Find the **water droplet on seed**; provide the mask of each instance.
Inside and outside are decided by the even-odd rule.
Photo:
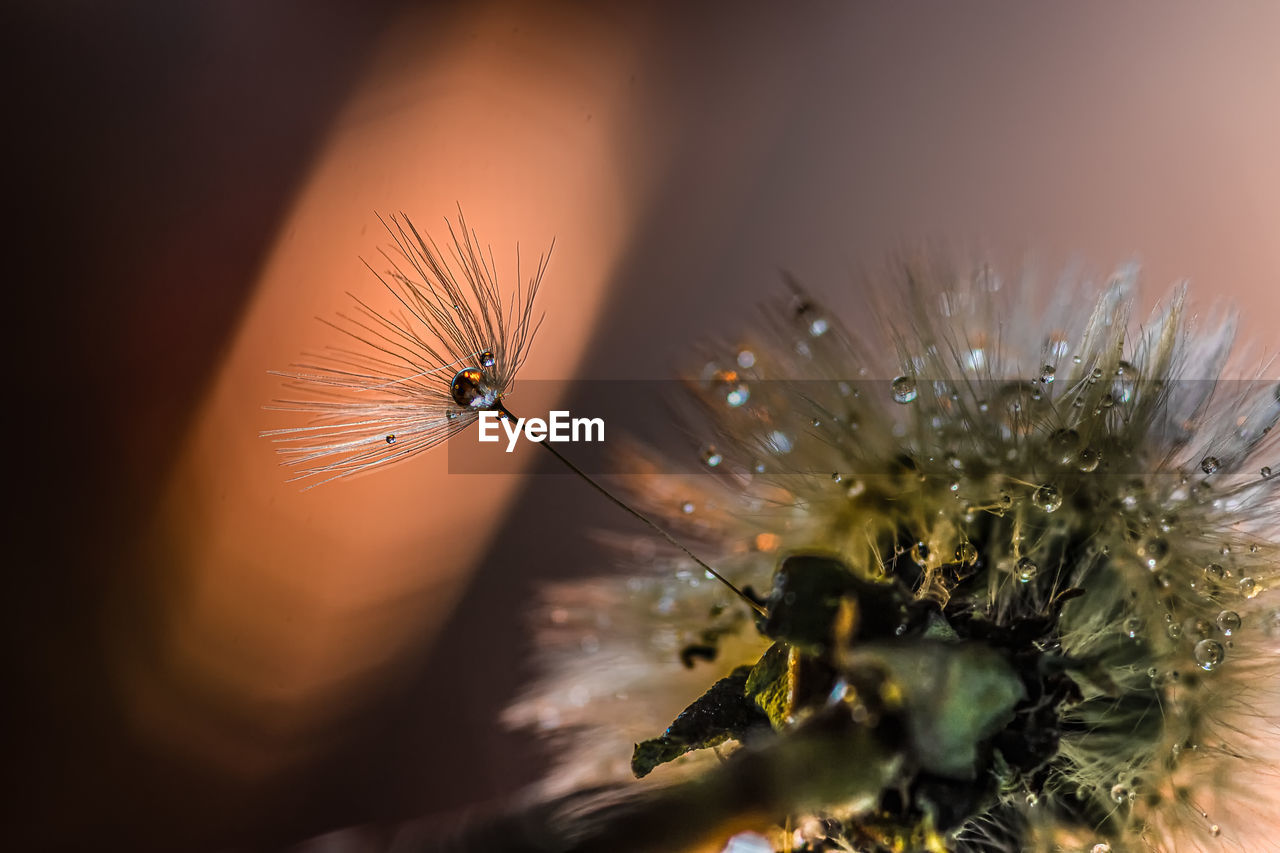
[[[1101,458],[1101,453],[1091,448],[1087,447],[1080,451],[1076,461],[1078,470],[1087,473],[1095,471],[1099,466]]]
[[[790,452],[793,448],[793,444],[791,438],[785,433],[779,430],[774,430],[767,436],[767,444],[770,450],[780,455],[784,455]]]
[[[1272,469],[1268,466],[1262,467],[1260,472],[1261,476],[1265,479],[1269,479],[1272,475]]]
[[[385,438],[386,443],[389,445],[394,444],[396,440],[395,434],[388,434]]]
[[[1080,435],[1073,429],[1059,429],[1050,436],[1049,443],[1051,450],[1062,463],[1069,463],[1073,460],[1080,441]]]
[[[1211,671],[1225,659],[1225,651],[1221,643],[1215,640],[1205,639],[1197,643],[1194,649],[1194,657],[1198,665],[1206,671]]]
[[[1218,457],[1208,456],[1201,460],[1200,467],[1205,474],[1212,474],[1219,470],[1221,464]]]
[[[1040,378],[1043,383],[1048,384],[1054,382],[1056,370],[1053,365],[1043,365]]]
[[[1252,599],[1258,594],[1260,590],[1254,578],[1246,576],[1241,578],[1238,584],[1238,589],[1241,595],[1247,598]]]
[[[817,317],[809,325],[809,334],[814,337],[819,337],[827,332],[829,328],[829,323],[827,319],[822,317]]]
[[[1153,570],[1159,566],[1167,557],[1170,551],[1170,547],[1166,539],[1160,538],[1155,538],[1148,541],[1143,545],[1142,552],[1146,565],[1149,569]]]
[[[1015,566],[1015,575],[1021,583],[1027,583],[1034,579],[1038,572],[1038,566],[1032,559],[1024,556],[1018,560]]]
[[[1057,510],[1062,504],[1062,497],[1060,492],[1057,487],[1049,484],[1045,484],[1040,486],[1034,494],[1033,499],[1034,504],[1043,511],[1047,513],[1051,513]]]
[[[723,456],[713,447],[708,447],[703,451],[702,458],[703,463],[709,467],[717,467],[723,460]]]
[[[1242,622],[1241,618],[1237,612],[1229,610],[1224,610],[1217,616],[1216,623],[1219,628],[1225,636],[1231,636],[1236,631],[1240,629]]]
[[[497,400],[497,391],[488,385],[480,368],[469,367],[458,372],[452,380],[450,388],[451,397],[457,405],[465,408],[488,409],[493,407]]]
[[[978,555],[977,548],[971,543],[967,542],[962,542],[955,550],[955,560],[966,565],[971,565],[977,561]]]
[[[891,387],[893,398],[896,402],[903,404],[911,403],[917,399],[918,395],[918,391],[915,379],[909,376],[904,375],[896,378],[892,381]]]
[[[487,350],[479,354],[479,362],[481,366],[487,369],[492,368],[496,365],[496,359],[494,353]]]

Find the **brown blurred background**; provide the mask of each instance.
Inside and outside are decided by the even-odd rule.
[[[266,372],[331,339],[314,317],[342,310],[348,290],[377,299],[377,286],[360,263],[385,242],[374,213],[403,210],[433,228],[460,203],[507,273],[518,240],[525,265],[555,237],[543,333],[525,372],[540,379],[668,377],[684,346],[741,328],[787,268],[852,317],[861,313],[849,272],[921,241],[942,241],[1051,271],[1074,257],[1100,272],[1136,256],[1146,264],[1150,304],[1175,277],[1190,277],[1203,305],[1225,296],[1243,307],[1242,333],[1273,350],[1280,292],[1280,8],[1275,3],[964,3],[648,4],[604,9],[581,3],[226,2],[134,3],[20,3],[10,14],[12,176],[19,205],[11,365],[12,553],[5,621],[11,664],[5,763],[17,833],[11,849],[272,850],[337,826],[447,811],[507,796],[536,777],[545,755],[494,721],[528,671],[522,615],[539,580],[607,571],[608,556],[581,531],[626,523],[576,482],[515,464],[510,477],[450,477],[443,454],[310,493],[287,483],[259,429],[288,424],[260,408],[278,389]]]

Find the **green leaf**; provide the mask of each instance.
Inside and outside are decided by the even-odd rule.
[[[746,687],[748,677],[753,668],[741,665],[725,678],[718,681],[702,696],[682,712],[661,737],[643,741],[634,747],[631,769],[637,778],[643,778],[659,765],[669,762],[688,752],[717,745],[729,739],[742,739],[753,729],[766,729],[770,721],[747,696]]]
[[[745,693],[768,717],[775,730],[782,730],[792,710],[790,706],[793,693],[792,673],[790,665],[791,649],[786,643],[777,642],[770,647],[750,671],[745,684]]]

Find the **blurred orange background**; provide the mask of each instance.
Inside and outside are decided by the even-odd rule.
[[[903,247],[938,240],[1051,272],[1076,257],[1100,273],[1135,257],[1145,264],[1150,304],[1177,278],[1189,277],[1201,306],[1225,297],[1241,307],[1243,337],[1273,348],[1280,296],[1280,6],[1271,3],[883,4],[658,4],[610,9],[567,3],[129,3],[106,9],[26,4],[19,14],[29,72],[19,100],[32,131],[19,178],[31,199],[33,272],[19,277],[19,411],[36,441],[16,443],[20,511],[8,624],[18,686],[11,766],[22,849],[270,849],[343,825],[436,813],[508,795],[538,776],[543,755],[494,719],[529,672],[523,614],[539,581],[607,570],[609,555],[582,532],[627,523],[575,481],[533,473],[523,457],[506,476],[450,476],[443,451],[372,476],[301,493],[257,431],[289,424],[261,407],[280,391],[275,370],[333,337],[315,318],[345,309],[349,291],[377,303],[380,286],[361,264],[387,242],[375,213],[404,211],[432,232],[460,205],[510,281],[518,241],[524,269],[556,239],[541,306],[548,316],[523,375],[534,378],[666,378],[692,343],[741,329],[787,268],[851,317],[862,311],[849,273]]]

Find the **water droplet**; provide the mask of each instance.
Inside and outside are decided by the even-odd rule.
[[[1170,547],[1166,539],[1160,538],[1153,538],[1145,543],[1140,551],[1149,570],[1155,570],[1167,557],[1170,551]]]
[[[754,366],[756,362],[756,358],[753,352],[749,350],[742,350],[737,355],[736,361],[739,366],[744,369],[750,368]]]
[[[1049,439],[1049,445],[1051,450],[1060,461],[1068,464],[1073,461],[1080,442],[1080,435],[1074,429],[1059,429],[1052,434]]]
[[[681,511],[685,514],[689,514],[693,513],[695,509],[695,505],[691,501],[686,501],[681,504]]]
[[[911,403],[917,399],[918,395],[918,391],[915,379],[909,376],[904,375],[896,378],[892,381],[891,387],[893,398],[896,402],[903,404]]]
[[[842,475],[838,472],[833,472],[831,476],[832,481],[836,483],[840,483],[843,479]]]
[[[1093,383],[1101,379],[1103,375],[1103,371],[1099,368],[1095,368],[1091,371],[1090,378],[1090,382]]]
[[[1212,582],[1222,581],[1225,577],[1225,569],[1220,564],[1214,563],[1209,563],[1204,570],[1204,575],[1206,579]]]
[[[1172,639],[1177,639],[1181,637],[1183,632],[1181,625],[1175,622],[1167,626],[1167,635]]]
[[[978,556],[978,552],[976,548],[972,543],[966,542],[962,542],[955,550],[955,560],[966,565],[971,565],[977,561]]]
[[[1220,460],[1216,457],[1208,456],[1201,460],[1200,467],[1205,474],[1212,474],[1219,470],[1221,465]]]
[[[827,319],[822,317],[817,317],[809,323],[809,334],[814,337],[819,337],[827,332],[829,328],[829,323]]]
[[[1249,599],[1256,597],[1260,590],[1254,578],[1246,576],[1241,578],[1238,584],[1238,589],[1241,595]]]
[[[458,372],[452,380],[450,388],[451,397],[457,405],[465,408],[488,409],[492,408],[497,400],[497,392],[485,380],[483,373],[479,368],[470,367]]]
[[[1038,574],[1038,566],[1032,559],[1024,556],[1018,560],[1015,566],[1015,575],[1021,583],[1028,583]]]
[[[1272,475],[1272,469],[1268,466],[1262,467],[1260,472],[1261,476],[1265,479],[1269,479]]]
[[[1211,671],[1225,659],[1225,649],[1217,640],[1206,639],[1198,642],[1194,648],[1194,657],[1198,665],[1206,671]]]
[[[1101,842],[1094,845],[1091,849],[1090,853],[1112,853],[1112,849],[1110,844],[1105,842]]]
[[[492,369],[496,364],[496,359],[494,353],[487,350],[479,354],[479,364],[486,369]]]
[[[1033,503],[1044,512],[1051,513],[1057,510],[1062,504],[1062,497],[1060,491],[1055,486],[1048,484],[1040,486],[1033,495]]]
[[[1125,361],[1120,361],[1117,366],[1117,380],[1115,384],[1118,402],[1127,403],[1132,402],[1138,379],[1138,371],[1133,365]]]
[[[1134,616],[1132,616],[1125,619],[1122,625],[1122,633],[1129,638],[1136,638],[1141,632],[1144,626],[1142,620]]]
[[[1048,384],[1054,382],[1056,370],[1053,365],[1043,365],[1040,378],[1043,383]]]
[[[770,450],[780,455],[788,454],[793,448],[793,444],[789,436],[785,433],[779,430],[775,430],[770,433],[767,438],[767,444]]]
[[[1078,454],[1076,462],[1078,469],[1082,472],[1088,473],[1096,470],[1100,464],[1101,454],[1092,448],[1086,447]]]
[[[745,404],[750,399],[750,392],[748,386],[744,383],[739,383],[726,394],[726,401],[729,406],[736,408]]]
[[[1130,802],[1136,798],[1136,794],[1129,789],[1130,788],[1122,783],[1117,783],[1111,789],[1110,794],[1113,801],[1119,804]]]
[[[1229,610],[1224,610],[1217,616],[1216,623],[1219,628],[1225,636],[1230,636],[1241,627],[1242,620],[1237,612]]]
[[[909,555],[913,562],[922,568],[926,567],[930,551],[927,544],[923,542],[918,542],[913,545]]]
[[[1078,354],[1072,357],[1073,363],[1078,364],[1082,363],[1082,356]]]
[[[1210,825],[1209,830],[1211,836],[1216,838],[1220,836],[1221,832],[1221,827],[1216,823]]]
[[[723,460],[723,456],[717,451],[715,447],[708,447],[703,451],[702,458],[703,463],[709,467],[717,467]]]

